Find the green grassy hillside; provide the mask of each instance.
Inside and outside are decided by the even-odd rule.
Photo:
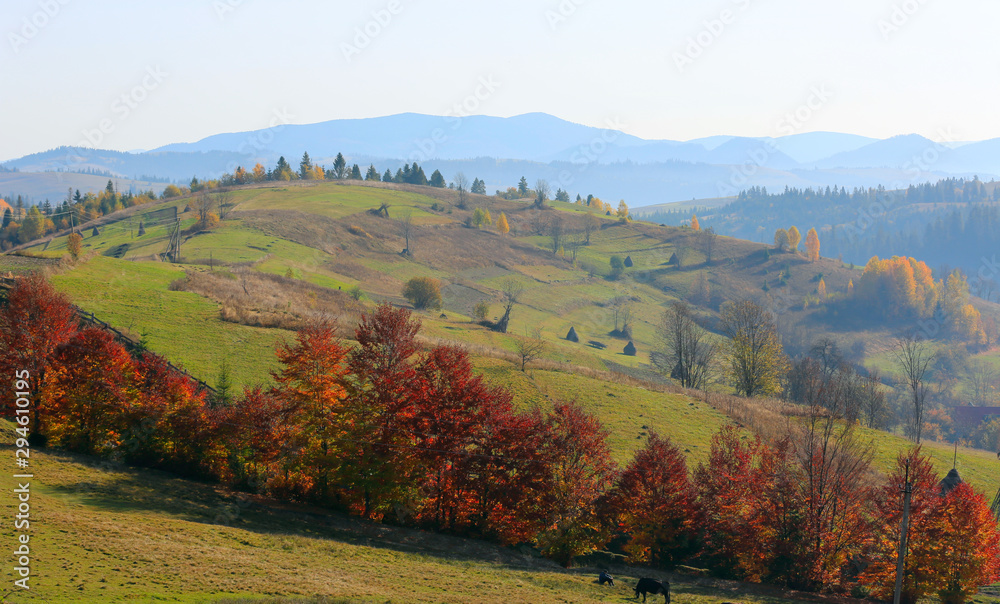
[[[161,217],[163,209],[176,207],[186,230],[197,221],[188,198],[173,199],[104,218],[96,236],[88,225],[84,232],[85,260],[62,264],[53,280],[80,305],[137,337],[145,335],[150,347],[212,384],[224,359],[230,365],[239,386],[270,382],[275,343],[290,337],[296,322],[319,316],[338,318],[347,336],[361,308],[381,299],[405,306],[400,290],[407,279],[424,275],[442,280],[443,310],[420,313],[425,340],[466,345],[488,379],[511,388],[521,406],[545,405],[554,398],[579,400],[611,427],[615,457],[624,462],[650,429],[669,435],[688,451],[693,465],[705,459],[709,436],[727,419],[723,413],[681,395],[658,392],[635,382],[616,383],[607,376],[625,374],[650,379],[650,353],[660,345],[655,326],[665,304],[680,299],[692,301],[705,324],[711,326],[723,301],[746,295],[758,296],[774,308],[788,347],[805,347],[820,335],[834,338],[853,360],[885,365],[883,348],[894,330],[854,316],[840,317],[813,298],[820,275],[831,294],[842,293],[859,269],[825,258],[811,264],[802,255],[774,253],[759,244],[719,236],[708,263],[704,245],[691,229],[622,222],[606,215],[589,216],[582,205],[554,202],[542,212],[526,203],[470,194],[463,210],[452,190],[379,183],[302,182],[245,187],[233,191],[230,216],[208,232],[184,232],[181,264],[162,263],[169,227]],[[509,335],[494,332],[470,320],[476,302],[490,302],[490,317],[500,315],[499,289],[512,280],[525,288],[514,310]],[[515,338],[539,329],[547,348],[523,375],[513,357]],[[622,353],[627,340],[613,337],[615,300],[626,300],[637,356]],[[488,225],[474,229],[467,224],[475,208],[487,209],[494,219],[505,213],[512,229],[506,237]],[[53,259],[65,256],[65,236],[35,246],[29,251]],[[611,279],[609,259],[613,254],[633,261],[621,279]],[[410,221],[410,255],[402,255],[404,222]],[[571,326],[581,336],[578,344],[564,339]],[[588,218],[596,224],[585,245],[585,226]],[[560,225],[561,240],[553,242],[552,224]],[[360,302],[346,293],[360,287]],[[371,212],[382,206],[389,217]]]

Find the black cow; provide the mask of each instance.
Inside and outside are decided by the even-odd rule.
[[[654,595],[661,594],[665,596],[665,604],[670,604],[669,582],[665,581],[660,581],[649,578],[640,578],[635,590],[635,597],[637,600],[641,592],[643,596],[643,602],[645,602],[647,593]]]
[[[614,580],[607,570],[603,570],[599,575],[598,580],[600,585],[604,585],[606,583],[611,584],[609,585],[614,586]]]

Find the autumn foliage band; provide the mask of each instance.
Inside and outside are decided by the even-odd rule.
[[[871,468],[871,448],[857,439],[853,425],[817,408],[803,424],[772,443],[731,425],[714,435],[709,461],[689,473],[683,453],[668,439],[652,433],[625,469],[613,463],[600,420],[573,403],[556,403],[550,410],[514,408],[511,394],[476,375],[466,351],[446,345],[421,350],[415,339],[421,324],[407,311],[382,304],[361,317],[352,343],[339,339],[332,325],[316,324],[300,331],[293,342],[280,345],[273,387],[251,387],[235,398],[211,397],[152,352],[129,353],[105,330],[77,325],[71,306],[42,276],[19,278],[0,310],[0,372],[28,371],[36,411],[30,420],[33,442],[202,477],[282,499],[311,502],[374,520],[492,539],[505,544],[532,543],[545,555],[569,565],[575,557],[603,548],[624,554],[629,562],[670,568],[682,563],[707,568],[719,576],[820,590],[891,595],[899,536],[902,469],[908,462],[913,498],[904,602],[935,592],[947,602],[959,602],[1000,577],[1000,534],[983,496],[961,482],[942,489],[928,459],[918,448],[900,456],[893,475],[879,478]],[[5,415],[15,417],[14,404],[8,401]]]

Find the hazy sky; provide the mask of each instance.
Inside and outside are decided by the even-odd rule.
[[[502,116],[539,111],[587,125],[620,124],[625,131],[646,138],[688,139],[719,134],[770,136],[821,129],[881,137],[914,132],[934,139],[975,140],[1000,137],[1000,114],[997,110],[1000,64],[996,43],[1000,4],[994,0],[701,0],[506,0],[499,2],[444,0],[358,0],[351,2],[236,0],[6,0],[1,18],[0,160],[86,140],[105,148],[128,150],[199,139],[215,133],[265,128],[281,115],[295,124],[411,112],[441,115],[457,111]]]

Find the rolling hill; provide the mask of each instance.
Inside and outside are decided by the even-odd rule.
[[[582,245],[587,210],[574,204],[553,203],[546,211],[532,209],[529,203],[472,195],[463,210],[454,191],[403,185],[304,181],[234,189],[234,207],[228,218],[206,233],[190,229],[197,220],[183,197],[114,213],[84,228],[85,259],[65,262],[65,235],[31,245],[27,256],[0,255],[0,270],[24,270],[48,264],[55,284],[81,306],[136,337],[144,336],[150,347],[212,384],[226,358],[239,385],[267,384],[276,365],[273,349],[300,322],[319,315],[338,316],[345,336],[361,309],[379,300],[406,306],[400,290],[407,279],[420,275],[442,280],[444,308],[420,314],[422,343],[451,342],[470,350],[479,374],[511,390],[518,406],[547,408],[555,400],[576,400],[608,426],[614,459],[624,464],[652,429],[671,438],[687,455],[689,468],[706,461],[711,434],[730,421],[769,431],[799,419],[796,408],[776,401],[747,402],[727,396],[721,384],[709,396],[673,387],[650,368],[650,354],[659,346],[655,325],[664,304],[676,299],[696,300],[699,320],[711,329],[722,301],[749,294],[770,302],[790,346],[806,345],[819,334],[832,337],[858,361],[881,362],[879,345],[893,330],[857,317],[833,325],[821,305],[805,305],[821,272],[830,292],[842,292],[858,271],[831,258],[812,263],[798,255],[769,253],[765,245],[719,237],[709,263],[692,230],[600,217],[588,245]],[[518,550],[359,522],[313,510],[269,502],[151,472],[104,465],[93,459],[51,451],[39,456],[42,554],[38,568],[49,580],[46,601],[118,601],[157,593],[178,601],[223,601],[232,597],[320,594],[346,601],[540,601],[603,601],[609,592],[595,591],[591,570],[563,571]],[[525,286],[508,335],[495,333],[471,321],[475,304],[485,300],[496,317],[498,292],[508,279]],[[676,578],[684,601],[712,603],[731,600],[736,590],[745,601],[795,600],[801,596],[771,592],[746,596],[749,587]],[[1000,487],[994,452],[958,448],[958,468],[966,480],[990,495]],[[545,354],[522,373],[514,353],[515,338],[537,328],[546,345]],[[876,447],[876,466],[885,469],[910,442],[889,433],[865,430]],[[613,336],[615,300],[628,304],[637,356],[622,354],[627,341]],[[172,210],[177,207],[184,232],[180,264],[163,262]],[[466,224],[476,207],[509,217],[510,235]],[[939,473],[952,467],[952,447],[944,443],[926,443]],[[632,259],[623,279],[612,280],[608,261],[613,254]],[[412,221],[411,256],[403,255],[402,218]],[[562,224],[563,241],[553,242],[551,224]],[[581,335],[579,344],[564,339],[571,326]],[[192,559],[211,560],[210,570],[195,569]],[[996,314],[996,306],[983,303],[981,311]],[[182,584],[175,577],[197,571]],[[476,590],[486,580],[493,588]]]

